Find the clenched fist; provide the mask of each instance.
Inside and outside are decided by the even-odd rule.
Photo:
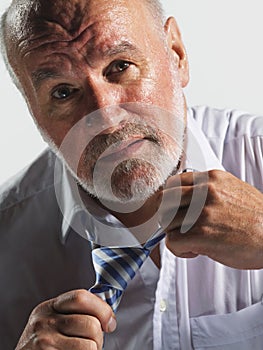
[[[185,173],[171,177],[167,182],[163,194],[165,201],[165,205],[162,211],[160,221],[163,222],[167,221],[165,229],[167,233],[166,240],[166,245],[176,256],[188,258],[194,257],[200,254],[205,255],[228,266],[240,269],[254,269],[263,268],[263,194],[255,188],[224,171],[213,170],[205,173]],[[192,211],[189,216],[189,207]]]
[[[34,309],[30,316],[29,320],[17,346],[15,350],[94,350],[98,350],[102,349],[103,343],[103,332],[113,332],[116,327],[116,323],[113,312],[108,304],[96,296],[85,290],[71,291],[61,295],[56,298],[43,302]]]

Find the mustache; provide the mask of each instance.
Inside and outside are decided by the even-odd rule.
[[[118,146],[121,142],[126,141],[134,137],[144,139],[151,141],[159,146],[163,146],[163,137],[161,131],[150,126],[141,124],[127,122],[116,130],[110,133],[105,133],[97,135],[92,139],[86,147],[85,152],[86,156],[84,157],[89,159],[93,158],[97,158],[96,159],[110,147],[114,148]]]

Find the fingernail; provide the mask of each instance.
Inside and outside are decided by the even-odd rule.
[[[106,328],[108,328],[108,332],[110,333],[115,331],[117,325],[116,321],[114,317],[111,317],[108,323],[108,327]]]

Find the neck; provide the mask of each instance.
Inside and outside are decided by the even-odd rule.
[[[159,208],[160,204],[162,200],[162,193],[160,189],[153,195],[148,199],[137,209],[135,211],[123,212],[125,210],[116,210],[116,203],[107,203],[107,206],[104,206],[99,200],[95,198],[93,199],[96,203],[99,206],[117,218],[123,225],[129,229],[132,234],[136,237],[138,241],[142,243],[149,239],[153,233],[155,233],[159,227],[158,221],[155,214],[156,214]],[[92,213],[92,209],[90,205],[90,196],[83,189],[79,188],[80,194],[81,197],[88,210]],[[125,206],[121,204],[119,207],[121,209]]]
[[[118,220],[132,232],[139,242],[143,241],[142,235],[145,237],[145,241],[159,228],[157,220],[154,219],[154,216],[158,210],[162,199],[162,195],[161,191],[157,191],[154,195],[149,198],[140,208],[132,212],[124,213],[109,209],[111,206],[106,207],[97,199],[93,198],[99,206],[106,210],[111,214],[115,216]],[[150,256],[155,265],[160,269],[160,254],[159,243],[151,252]],[[85,191],[80,188],[80,194],[85,205],[90,197]],[[144,225],[143,228],[144,229],[140,230],[140,225]]]
[[[143,224],[151,219],[158,210],[162,199],[162,195],[161,191],[158,191],[152,196],[143,203],[139,208],[134,211],[128,212],[119,212],[114,210],[108,209],[110,213],[116,217],[127,227],[132,228]]]

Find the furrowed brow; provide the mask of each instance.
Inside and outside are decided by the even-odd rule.
[[[61,75],[57,73],[58,72],[54,69],[46,68],[40,68],[33,72],[32,73],[31,75],[33,83],[37,90],[38,89],[39,89],[41,85],[45,80],[52,79],[61,78]]]
[[[102,53],[103,57],[113,57],[125,53],[131,56],[136,56],[136,58],[140,60],[144,60],[145,58],[142,52],[135,46],[129,42],[125,41],[123,41],[120,43],[115,45],[108,48],[104,51]],[[62,77],[62,75],[58,73],[56,69],[48,68],[42,68],[35,70],[31,75],[33,83],[36,89],[38,90],[44,81],[51,79],[57,79]],[[93,56],[94,53],[91,53],[90,56]]]
[[[130,55],[135,56],[139,59],[144,59],[143,53],[135,46],[129,42],[127,41],[123,41],[118,44],[112,46],[108,48],[102,52],[103,57],[110,57],[108,58],[121,54],[126,54]]]

